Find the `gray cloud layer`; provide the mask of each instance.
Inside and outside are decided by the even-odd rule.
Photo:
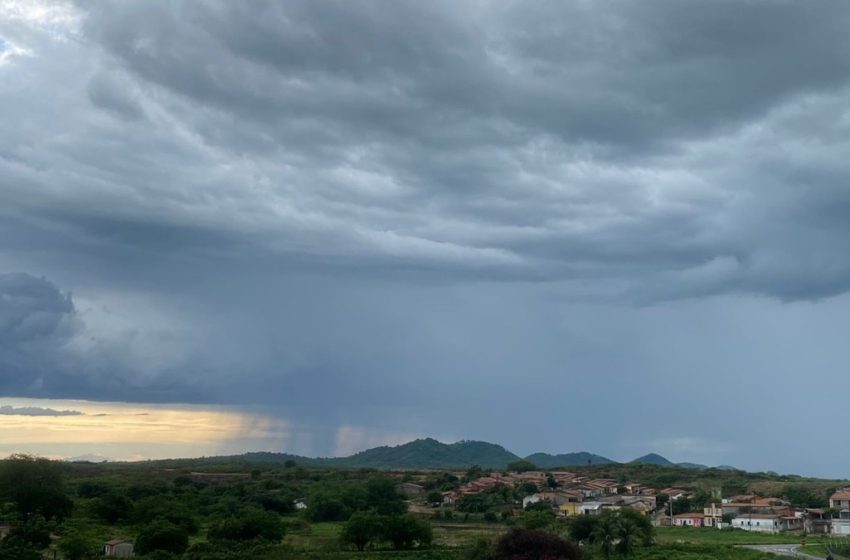
[[[802,373],[832,383],[845,352],[829,328],[840,328],[850,277],[845,209],[850,207],[848,144],[849,9],[841,2],[667,2],[484,3],[424,2],[86,2],[47,9],[37,17],[10,11],[0,22],[0,268],[46,276],[61,287],[22,273],[0,278],[0,390],[11,395],[260,404],[323,426],[398,426],[406,433],[485,437],[509,443],[522,429],[494,421],[491,409],[544,399],[556,411],[560,401],[539,388],[555,386],[572,401],[594,402],[604,395],[620,408],[667,398],[674,389],[683,413],[709,423],[718,399],[761,390],[760,375],[771,379],[766,400],[790,405]],[[583,446],[599,451],[602,437],[625,442],[649,433],[659,440],[741,455],[741,445],[700,425],[678,434],[660,415],[624,428],[616,416],[597,432],[571,435],[553,450]],[[534,412],[533,421],[568,424],[595,408],[589,403],[577,412]]]
[[[21,416],[76,416],[83,415],[83,412],[72,410],[58,410],[49,408],[37,407],[15,407],[8,405],[2,405],[0,408],[0,415]]]

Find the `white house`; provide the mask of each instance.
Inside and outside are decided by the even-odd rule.
[[[597,502],[584,502],[580,507],[581,514],[586,515],[600,515],[603,511],[604,504]]]
[[[776,514],[744,514],[732,520],[732,527],[755,532],[774,533],[778,533],[784,531],[795,531],[803,529],[803,519],[795,516],[783,516]]]
[[[133,543],[122,539],[114,539],[104,543],[104,556],[109,557],[126,558],[130,558],[134,556],[134,548]]]

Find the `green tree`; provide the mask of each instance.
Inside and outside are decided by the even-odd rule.
[[[481,477],[485,475],[485,471],[478,465],[472,465],[467,471],[465,476],[465,480],[469,481],[474,480]]]
[[[34,516],[29,518],[25,521],[14,526],[10,532],[10,535],[31,544],[37,548],[42,549],[48,546],[51,541],[50,537],[54,524],[47,522],[42,516]]]
[[[142,499],[135,503],[132,510],[132,521],[137,524],[147,524],[157,519],[163,519],[182,528],[190,535],[196,534],[199,529],[198,520],[186,503],[164,496],[151,496]]]
[[[384,476],[376,476],[369,479],[366,486],[366,506],[370,509],[374,509],[379,515],[396,515],[401,514],[407,511],[407,506],[404,495],[398,492],[396,482],[391,478]]]
[[[392,544],[393,548],[400,550],[413,548],[415,546],[422,547],[429,546],[432,541],[432,529],[430,523],[426,520],[421,519],[409,514],[397,516],[391,516],[384,518],[382,525],[382,538]]]
[[[58,546],[65,560],[82,560],[99,556],[98,543],[92,539],[80,533],[72,532],[61,539]]]
[[[631,523],[635,528],[637,532],[637,536],[642,546],[650,546],[654,543],[655,533],[655,529],[649,516],[640,513],[631,509],[622,509],[613,514],[623,522]]]
[[[382,528],[381,518],[374,514],[369,512],[355,512],[349,519],[343,527],[341,535],[342,542],[355,546],[357,550],[362,551],[373,541],[381,536]]]
[[[591,534],[591,540],[599,549],[606,560],[610,557],[614,549],[615,542],[618,537],[616,520],[612,517],[606,517],[598,521]]]
[[[259,539],[275,542],[279,542],[283,538],[285,531],[279,515],[274,513],[257,510],[243,513],[237,516],[226,519],[211,527],[209,531],[210,538],[214,540],[247,541]]]
[[[37,514],[49,519],[62,519],[70,513],[73,503],[66,494],[62,466],[58,462],[23,454],[16,454],[0,462],[0,499],[14,503],[20,515],[25,519]]]
[[[582,556],[578,547],[573,543],[550,533],[536,530],[514,529],[501,538],[496,547],[495,553],[491,556],[489,560],[580,560]]]
[[[572,539],[579,542],[591,540],[594,531],[599,522],[599,517],[588,515],[580,515],[578,516],[570,517],[567,522],[568,533]]]
[[[438,503],[442,503],[442,496],[441,492],[436,490],[428,492],[426,497],[426,501],[431,504]]]
[[[122,494],[115,492],[109,492],[91,501],[90,510],[93,515],[109,524],[113,524],[121,520],[127,519],[132,515],[133,509],[133,503],[129,498]]]
[[[630,519],[626,518],[620,518],[616,520],[615,529],[615,534],[618,539],[615,547],[618,553],[623,556],[627,556],[631,555],[635,547],[635,541],[639,538],[640,532],[636,523]]]
[[[309,496],[307,502],[308,505],[307,514],[310,519],[315,522],[336,521],[344,521],[351,515],[352,511],[343,501],[341,496],[329,489],[321,488],[316,488]]]
[[[0,541],[0,558],[14,560],[41,560],[41,554],[40,550],[30,543],[13,536],[8,536]]]
[[[188,533],[183,529],[164,520],[156,520],[143,528],[136,539],[135,549],[138,554],[146,555],[158,551],[168,552],[178,554],[183,553],[188,547]]]
[[[512,462],[507,465],[507,471],[514,472],[523,472],[534,471],[538,469],[538,467],[530,461],[522,459],[517,461]]]

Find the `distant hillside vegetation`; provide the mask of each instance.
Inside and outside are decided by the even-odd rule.
[[[499,445],[480,441],[464,441],[448,444],[440,442],[432,438],[425,438],[394,446],[383,446],[366,450],[347,457],[317,458],[299,456],[285,453],[265,452],[252,452],[237,456],[223,457],[207,457],[188,460],[194,465],[235,464],[284,464],[290,461],[303,466],[334,468],[411,469],[467,469],[474,464],[487,469],[505,470],[510,463],[522,460],[518,456]],[[674,463],[656,453],[650,453],[628,463],[622,464],[602,456],[587,452],[578,452],[559,454],[551,454],[539,452],[528,456],[524,459],[543,469],[614,466],[619,465],[646,465],[681,468],[703,471],[709,467],[694,463]],[[157,461],[158,465],[171,465],[184,464],[185,460],[173,459]],[[719,469],[734,469],[731,467],[719,467]]]
[[[587,466],[611,464],[616,462],[605,457],[587,452],[576,452],[574,453],[558,454],[554,455],[546,453],[536,453],[527,457],[526,460],[542,468],[546,469],[560,467]]]
[[[650,453],[633,460],[629,463],[640,464],[646,464],[662,466],[675,466],[675,463],[658,454],[654,453]]]
[[[431,438],[427,438],[392,447],[386,446],[370,449],[348,457],[329,460],[329,463],[339,466],[362,468],[393,468],[406,469],[429,468],[467,468],[473,465],[478,465],[485,468],[504,469],[510,463],[521,458],[498,445],[476,441],[465,441],[449,444],[445,444]]]

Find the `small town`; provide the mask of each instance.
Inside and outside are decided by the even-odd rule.
[[[561,518],[579,515],[599,515],[605,512],[628,509],[650,517],[654,525],[663,526],[724,529],[731,528],[764,533],[794,532],[807,534],[850,535],[850,488],[841,489],[829,495],[829,508],[795,508],[786,500],[780,498],[760,497],[754,494],[721,497],[719,487],[701,500],[710,502],[703,507],[676,513],[678,503],[690,503],[696,494],[693,490],[672,487],[654,488],[635,483],[619,483],[613,480],[591,478],[564,471],[529,471],[521,472],[493,473],[473,480],[460,486],[457,490],[442,492],[440,505],[454,507],[488,493],[499,492],[500,488],[521,489],[535,488],[540,490],[526,494],[518,504],[524,510],[535,504],[548,507]],[[400,490],[410,497],[422,496],[427,490],[421,485],[408,482],[400,485]],[[455,476],[462,477],[464,473],[456,472]]]

